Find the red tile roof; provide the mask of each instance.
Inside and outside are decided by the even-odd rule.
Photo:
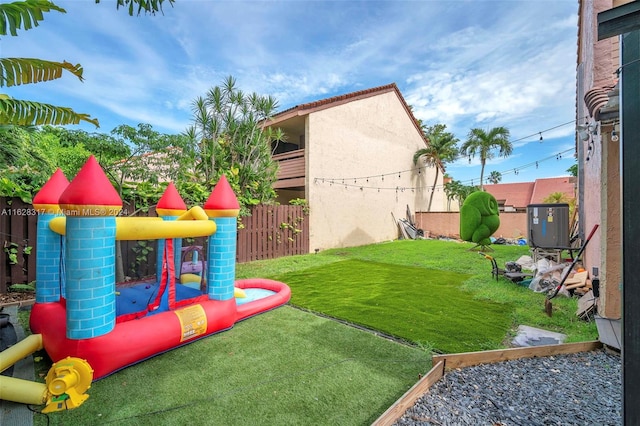
[[[277,114],[272,118],[277,121],[283,116],[289,116],[292,112],[296,112],[296,115],[302,115],[357,100],[392,91],[395,91],[404,104],[406,108],[410,111],[395,82],[390,84],[381,86],[332,97],[320,100],[298,105],[283,111]]]
[[[530,202],[532,195],[534,186],[534,182],[524,182],[522,183],[490,184],[482,186],[485,190],[494,196],[500,205],[511,206],[518,208],[526,207]]]
[[[576,185],[574,177],[559,177],[557,178],[548,178],[538,179],[534,182],[495,184],[484,185],[484,189],[495,197],[501,205],[510,206],[519,209],[523,209],[530,204],[540,204],[551,194],[555,192],[564,192],[569,200],[575,198],[575,193]]]
[[[555,192],[561,192],[565,193],[568,199],[572,199],[576,197],[576,185],[575,178],[569,177],[561,177],[557,178],[536,179],[530,204],[536,204],[543,203],[543,200],[551,194]]]

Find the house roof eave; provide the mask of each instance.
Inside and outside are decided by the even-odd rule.
[[[295,106],[276,114],[265,122],[265,126],[273,126],[284,121],[297,116],[307,115],[319,111],[358,100],[367,98],[385,93],[394,92],[400,101],[405,111],[411,120],[416,130],[421,136],[426,146],[428,146],[429,142],[422,130],[418,121],[395,83],[385,85],[332,97]],[[441,163],[440,167],[444,174],[444,168]]]

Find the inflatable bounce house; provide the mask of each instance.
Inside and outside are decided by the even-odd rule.
[[[156,207],[159,217],[119,217],[122,201],[94,157],[90,157],[73,181],[69,182],[59,169],[34,197],[33,205],[38,213],[36,284],[36,302],[31,309],[30,324],[33,335],[13,347],[14,355],[2,353],[7,362],[44,348],[54,363],[44,385],[36,383],[0,382],[3,399],[32,404],[47,404],[44,411],[54,411],[77,407],[89,396],[83,395],[93,379],[98,379],[153,356],[232,327],[236,322],[288,303],[291,291],[285,283],[264,279],[235,280],[235,268],[238,201],[224,176],[220,179],[203,208],[197,206],[188,210],[173,184],[169,185]],[[155,280],[118,283],[115,279],[116,245],[117,240],[157,240],[158,264]],[[207,261],[196,271],[202,276],[188,273],[181,276],[182,238],[207,237]]]

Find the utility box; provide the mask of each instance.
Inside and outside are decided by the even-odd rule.
[[[555,249],[570,247],[569,222],[569,204],[529,204],[527,210],[528,246],[535,248]]]

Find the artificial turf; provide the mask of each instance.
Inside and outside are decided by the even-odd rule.
[[[369,425],[431,368],[431,354],[322,317],[287,306],[284,306],[239,323],[232,329],[157,356],[93,383],[88,392],[90,398],[77,409],[35,416],[35,425],[115,425],[119,426],[166,425]]]
[[[372,329],[446,353],[473,351],[499,347],[512,323],[510,304],[476,299],[472,293],[461,289],[462,283],[469,279],[471,275],[433,269],[350,259],[322,266],[285,274],[277,277],[292,288],[291,304]]]
[[[312,424],[369,425],[431,368],[431,349],[449,352],[489,349],[507,346],[509,335],[519,323],[565,333],[571,342],[597,339],[596,325],[578,319],[575,314],[576,299],[555,298],[553,318],[544,314],[544,296],[502,279],[492,279],[490,264],[484,257],[469,251],[470,244],[431,240],[407,240],[237,265],[238,278],[252,277],[279,278],[292,287],[292,304],[417,343],[413,346],[405,345],[309,312],[285,306],[239,323],[232,329],[157,356],[92,384],[89,399],[78,409],[33,417],[35,425],[218,425],[303,425]],[[496,246],[493,254],[501,263],[528,253],[526,246]]]

